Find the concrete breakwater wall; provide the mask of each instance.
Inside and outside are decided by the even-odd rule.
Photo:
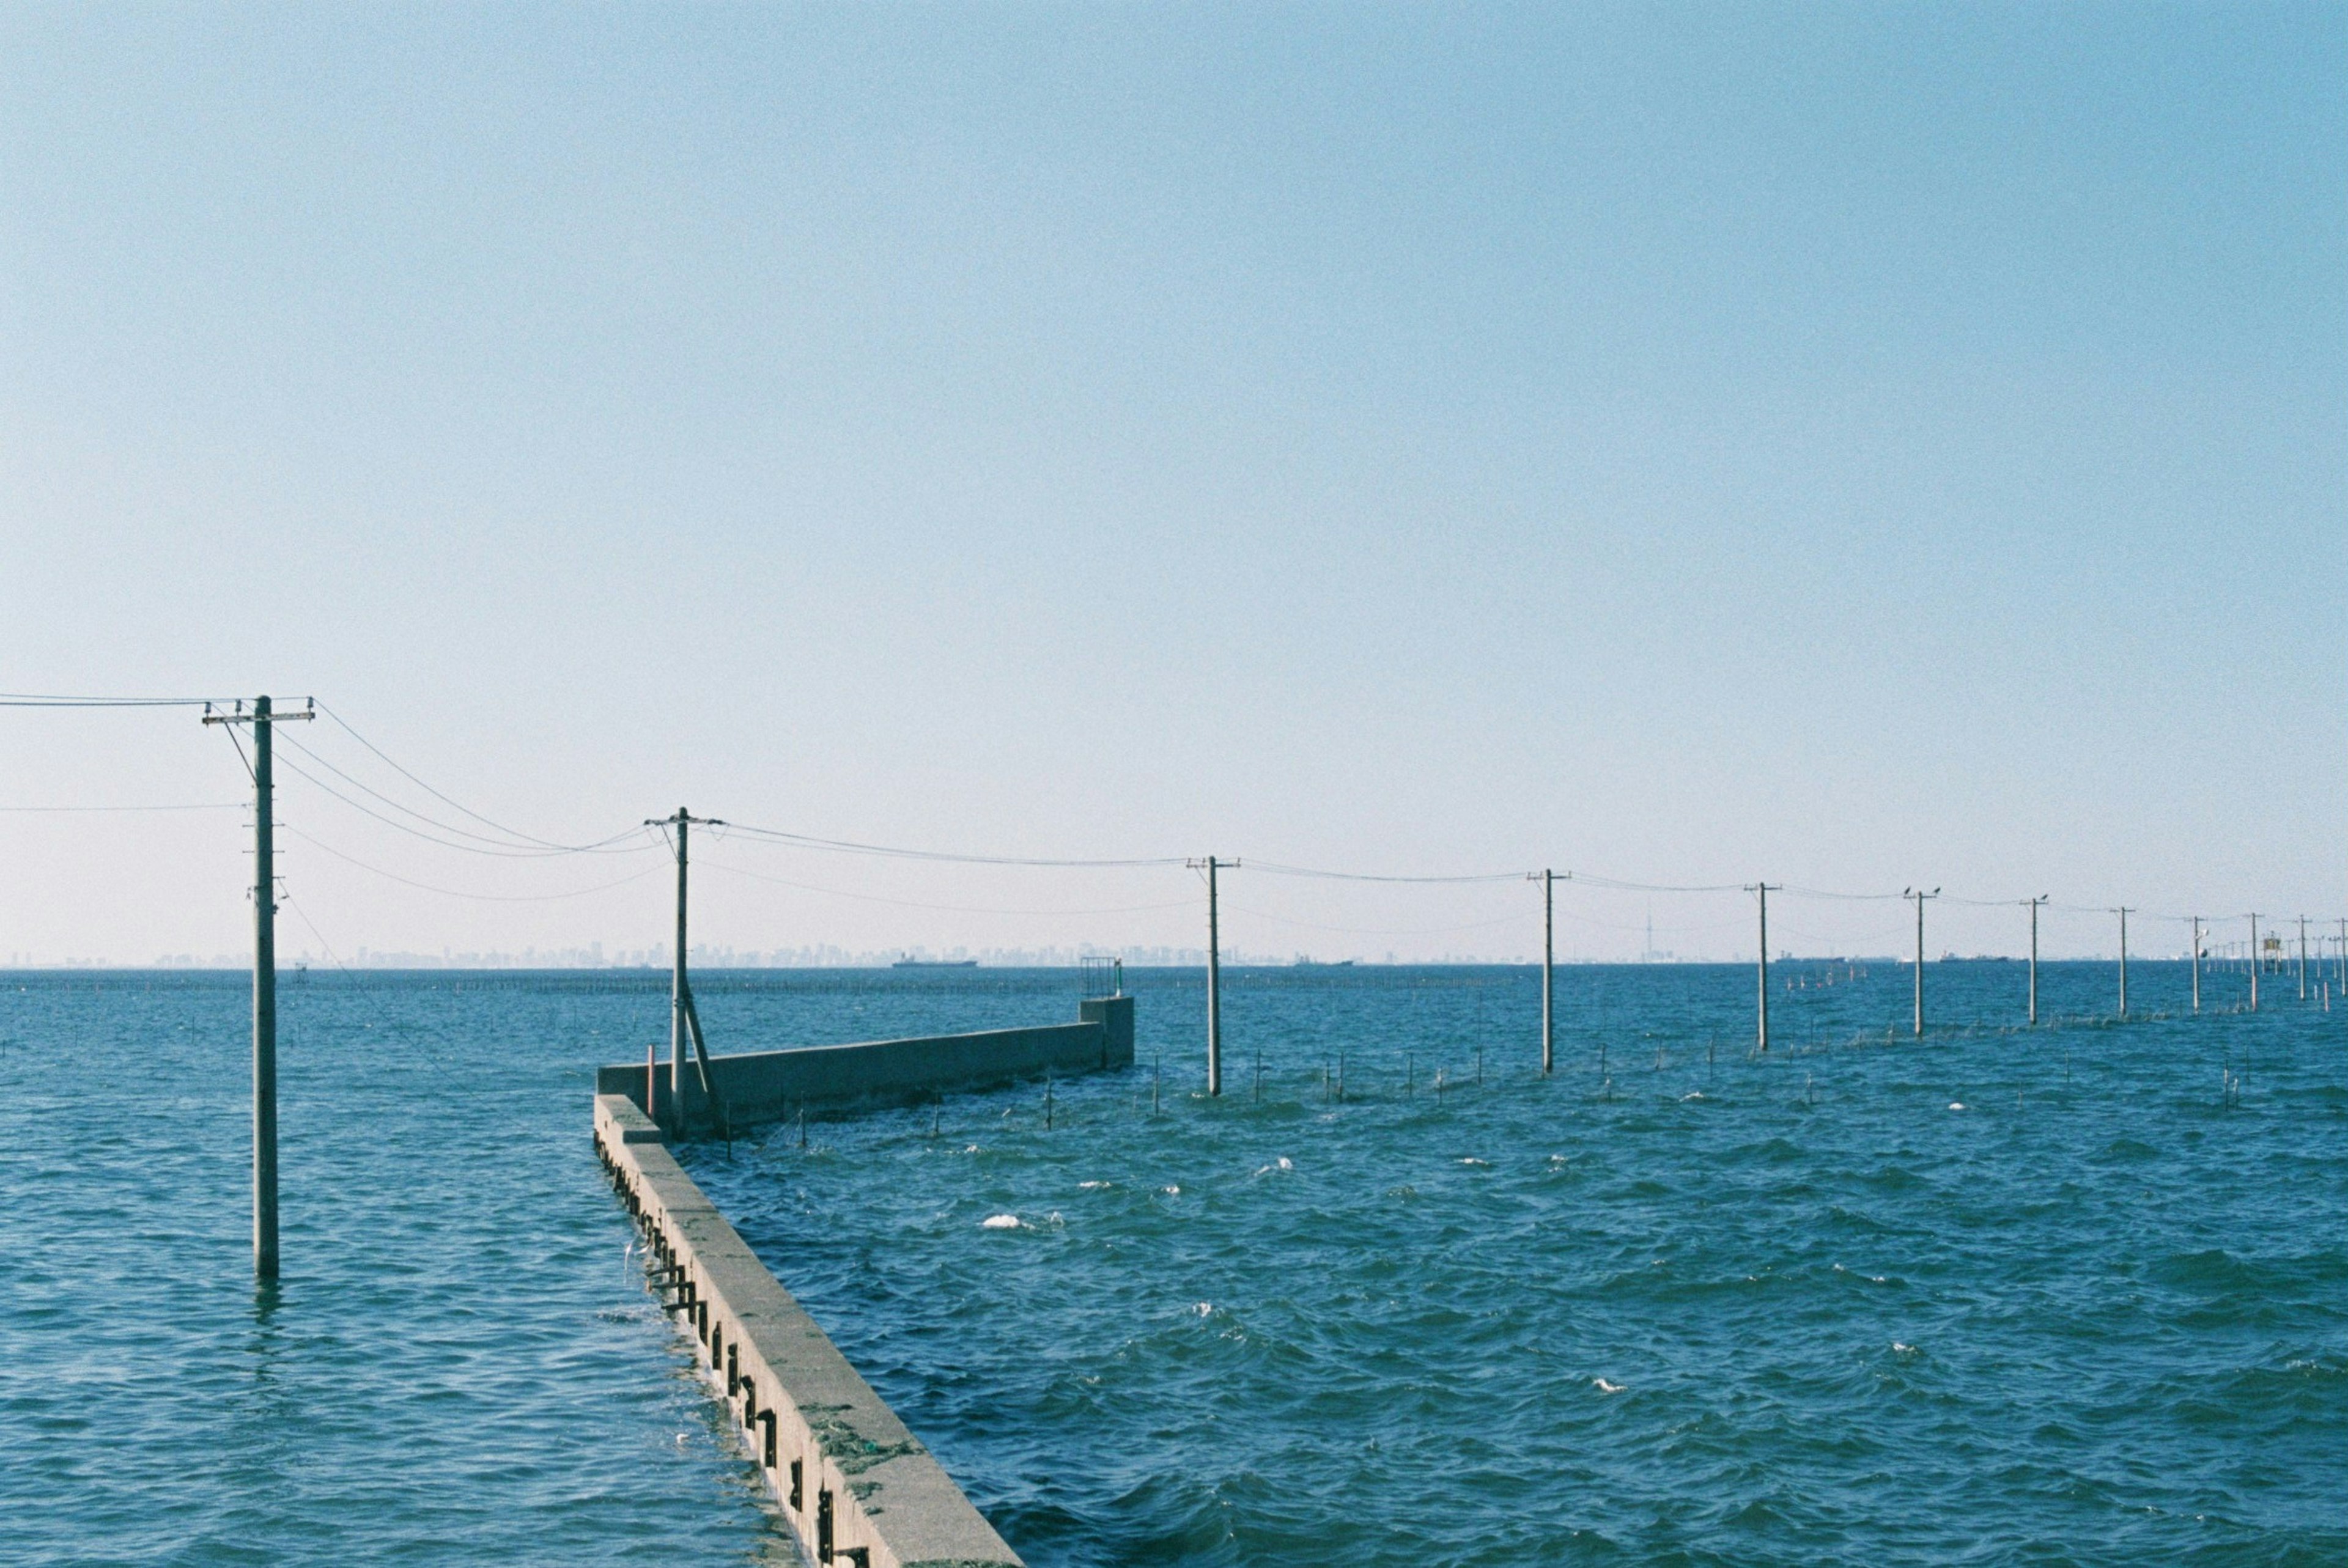
[[[942,1090],[974,1088],[1053,1073],[1074,1074],[1130,1065],[1134,1059],[1133,998],[1120,995],[1083,999],[1076,1023],[715,1056],[709,1061],[710,1082],[734,1130],[788,1118],[803,1107],[911,1101]],[[685,1067],[682,1106],[674,1103],[665,1062],[652,1074],[652,1101],[647,1104],[647,1069],[641,1061],[598,1069],[597,1094],[625,1096],[664,1126],[707,1127],[714,1114],[692,1064]]]
[[[615,1188],[644,1235],[650,1278],[667,1312],[679,1315],[807,1558],[816,1564],[854,1563],[857,1568],[994,1568],[1022,1563],[913,1435],[877,1396],[675,1162],[656,1125],[625,1095],[600,1092],[595,1099],[594,1143]]]

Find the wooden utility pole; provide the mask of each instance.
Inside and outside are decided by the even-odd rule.
[[[1209,929],[1207,972],[1208,1092],[1210,1097],[1219,1097],[1221,1091],[1221,1043],[1220,1023],[1220,951],[1218,888],[1217,875],[1219,868],[1238,868],[1239,861],[1222,862],[1213,856],[1186,863],[1193,869],[1204,868],[1207,876]]]
[[[1921,1039],[1925,1027],[1924,1000],[1924,904],[1928,898],[1938,896],[1941,890],[1937,887],[1929,891],[1913,888],[1904,890],[1903,897],[1913,900],[1916,906],[1916,930],[1913,1034]]]
[[[314,703],[298,712],[274,713],[271,697],[257,696],[248,712],[240,702],[231,713],[205,712],[204,724],[251,724],[254,746],[251,764],[255,791],[254,962],[252,1004],[252,1127],[253,1131],[252,1243],[255,1276],[264,1282],[275,1281],[280,1272],[276,1089],[276,1036],[273,790],[273,723],[314,718]]]
[[[2048,897],[2043,895],[2024,901],[2031,910],[2030,927],[2028,1021],[2034,1028],[2038,1021],[2039,913],[2041,907],[2048,901]]]
[[[1758,897],[1758,957],[1756,968],[1757,1020],[1757,1052],[1766,1053],[1770,1044],[1770,997],[1768,977],[1766,905],[1766,893],[1780,886],[1761,882],[1748,886]]]
[[[695,1060],[704,1095],[716,1102],[707,1065],[707,1054],[691,995],[687,962],[688,933],[688,834],[690,825],[726,825],[720,819],[695,818],[682,805],[671,817],[646,820],[645,825],[675,830],[673,844],[677,866],[673,969],[670,1091],[672,1114],[682,1130],[685,1083],[683,1067],[688,1044],[695,1052]]]

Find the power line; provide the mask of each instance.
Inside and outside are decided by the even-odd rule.
[[[953,853],[838,840],[729,822],[730,832],[806,849],[944,863],[1052,868],[1119,868],[1182,866],[1186,860],[1180,856],[1088,859],[1049,858]]]
[[[502,895],[472,893],[418,881],[364,862],[287,825],[282,830],[335,857],[379,876],[426,891],[479,901],[509,902],[546,902],[583,897],[643,879],[661,868],[655,865],[620,878],[588,887],[544,895]]]
[[[70,805],[0,805],[0,813],[48,814],[179,812],[243,809],[246,803],[241,802],[170,804]]]
[[[731,875],[827,896],[905,907],[934,911],[1038,917],[1105,915],[1191,907],[1191,899],[1132,906],[1075,909],[1023,909],[937,904],[894,898],[798,882],[703,857],[697,863],[702,866],[726,871]]]
[[[424,781],[388,755],[360,733],[328,704],[319,703],[319,707],[338,726],[380,760],[428,794],[468,816],[509,836],[550,849],[574,850],[592,849],[600,845],[571,845],[547,840],[505,826],[466,806]],[[616,842],[616,838],[599,841],[603,844]]]
[[[39,708],[134,708],[205,706],[235,702],[240,699],[226,697],[98,697],[24,693],[0,693],[0,706]]]
[[[562,852],[509,847],[491,848],[438,836],[392,817],[354,799],[288,759],[280,759],[286,769],[339,802],[394,829],[443,847],[467,853],[505,858],[546,858]]]
[[[1527,874],[1521,871],[1450,875],[1398,875],[1359,873],[1305,867],[1251,859],[1247,869],[1295,877],[1392,884],[1445,884],[1451,885],[1522,881]]]
[[[1746,884],[1696,885],[1653,885],[1618,879],[1581,871],[1560,875],[1560,879],[1614,891],[1683,894],[1714,894],[1740,893],[1746,890]]]
[[[447,833],[475,841],[469,845],[438,838],[386,817],[345,795],[291,761],[284,764],[302,777],[344,803],[393,826],[448,847],[479,854],[517,857],[546,857],[582,853],[636,853],[652,848],[649,843],[627,848],[613,848],[621,840],[637,835],[634,829],[624,830],[590,845],[550,845],[544,841],[512,842],[490,837],[423,814],[362,782],[288,736],[284,742],[347,783],[396,810]]]
[[[1292,927],[1338,933],[1395,936],[1437,935],[1483,929],[1520,923],[1533,917],[1529,910],[1495,919],[1462,925],[1436,927],[1410,928],[1362,927],[1324,924],[1297,919],[1236,906],[1226,906],[1234,911],[1252,917]]]

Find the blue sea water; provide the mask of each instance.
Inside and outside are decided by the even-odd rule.
[[[2270,974],[2264,1011],[2240,1013],[2245,977],[2210,971],[2204,1016],[2187,1015],[2182,965],[2132,965],[2130,1021],[2114,1020],[2111,965],[2048,965],[2042,1028],[2022,1029],[2023,965],[1931,964],[1927,1038],[1908,1036],[1910,969],[1885,962],[1778,966],[1774,1050],[1753,1058],[1751,972],[1692,965],[1560,969],[1558,1073],[1538,1076],[1538,979],[1522,968],[1227,971],[1225,1097],[1200,1096],[1201,988],[1196,972],[1135,972],[1143,1063],[1128,1071],[920,1105],[779,1129],[686,1153],[710,1194],[1031,1563],[2326,1563],[2348,1558],[2348,1024]],[[791,1561],[791,1551],[641,1278],[587,1140],[590,1071],[665,1031],[658,976],[312,976],[283,987],[284,1281],[259,1295],[247,1276],[246,990],[237,976],[17,973],[0,990],[0,1237],[15,1267],[0,1327],[0,1560],[51,1563]],[[708,974],[701,1010],[721,1051],[1072,1017],[1073,975],[980,972]]]

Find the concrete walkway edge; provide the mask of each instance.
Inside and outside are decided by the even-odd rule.
[[[1022,1562],[753,1252],[673,1157],[659,1129],[631,1097],[609,1092],[595,1096],[594,1145],[616,1189],[644,1234],[653,1284],[668,1312],[680,1315],[798,1543],[810,1563],[873,1568],[1009,1568]]]

